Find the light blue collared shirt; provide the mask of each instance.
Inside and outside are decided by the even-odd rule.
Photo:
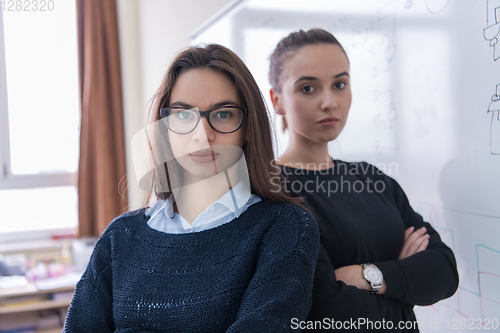
[[[148,224],[152,229],[167,233],[185,233],[198,232],[214,228],[229,222],[238,217],[250,206],[261,201],[260,197],[251,193],[249,188],[241,181],[218,200],[213,203],[190,224],[180,215],[174,212],[173,205],[173,198],[166,200],[158,200],[154,206],[147,209],[144,213],[150,217]]]

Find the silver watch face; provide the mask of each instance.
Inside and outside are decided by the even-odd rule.
[[[370,283],[375,284],[381,284],[383,280],[383,276],[380,270],[370,265],[371,266],[366,266],[364,272],[364,276]]]

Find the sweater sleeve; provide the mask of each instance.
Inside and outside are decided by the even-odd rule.
[[[416,229],[425,226],[430,237],[427,249],[404,259],[398,260],[374,263],[383,273],[387,286],[385,297],[417,305],[429,305],[453,295],[458,287],[459,280],[455,257],[450,248],[443,243],[438,233],[433,229],[429,223],[424,222],[422,217],[413,210],[405,194],[397,182],[392,178],[385,176],[393,191],[395,200],[405,225],[405,229],[413,225]]]
[[[293,326],[294,320],[301,321],[305,320],[311,305],[312,286],[319,242],[319,230],[313,217],[307,212],[295,206],[291,213],[280,218],[269,228],[262,239],[256,261],[255,273],[244,295],[240,305],[235,323],[226,332],[290,332],[295,331]]]
[[[102,333],[115,331],[113,316],[113,303],[111,273],[111,256],[109,242],[109,238],[104,234],[97,242],[88,265],[79,282],[77,283],[73,299],[69,308],[63,332],[73,333],[84,332],[91,332]]]
[[[341,281],[336,280],[335,272],[333,266],[325,249],[320,246],[315,274],[313,296],[314,302],[307,320],[314,322],[332,319],[338,322],[348,323],[348,326],[342,326],[347,331],[371,332],[370,327],[367,323],[368,321],[375,322],[392,322],[395,332],[402,331],[397,329],[400,322],[407,321],[414,321],[413,306],[406,303],[385,298],[379,295],[348,285]],[[305,330],[302,332],[313,332],[316,330]],[[326,329],[327,325],[322,327]]]

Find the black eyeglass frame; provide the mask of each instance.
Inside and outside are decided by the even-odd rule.
[[[196,108],[192,108],[188,109],[189,108],[171,107],[167,107],[160,109],[160,116],[163,121],[169,130],[177,134],[186,134],[190,133],[195,130],[198,126],[201,117],[206,117],[207,121],[211,128],[217,132],[224,134],[228,134],[233,133],[240,129],[247,115],[247,109],[243,107],[233,106],[223,106],[225,107],[220,107],[209,110],[204,111],[200,111]],[[223,132],[218,130],[211,124],[209,116],[211,112],[222,109],[229,109],[227,108],[234,109],[238,109],[242,111],[243,115],[238,126],[235,130],[228,132]],[[196,123],[192,130],[185,132],[178,132],[173,130],[169,125],[167,119],[166,121],[167,113],[169,110],[194,110],[198,115]]]

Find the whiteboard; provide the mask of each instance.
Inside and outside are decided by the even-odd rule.
[[[473,321],[500,320],[500,45],[495,43],[500,37],[500,0],[335,0],[284,1],[278,0],[242,0],[192,35],[192,44],[213,42],[228,46],[243,59],[256,79],[270,108],[268,75],[269,56],[280,39],[297,29],[323,28],[333,33],[344,47],[350,59],[351,81],[353,100],[347,124],[340,136],[329,145],[330,156],[349,161],[368,161],[398,180],[408,196],[412,205],[440,234],[443,240],[456,254],[460,276],[460,288],[453,297],[429,307],[417,307],[416,311],[422,332],[465,332]],[[281,120],[273,116],[277,134],[276,154],[282,153],[288,142],[287,135],[281,132]],[[490,323],[490,331],[500,331]]]

